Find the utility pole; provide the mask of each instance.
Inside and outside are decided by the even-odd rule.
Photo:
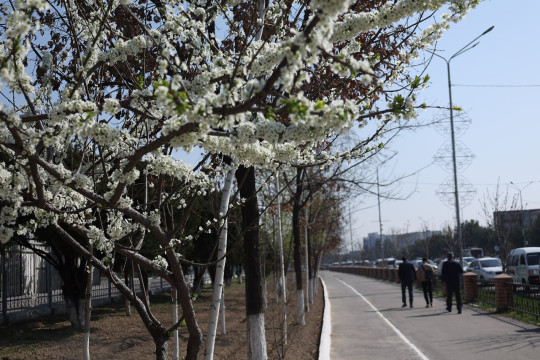
[[[457,236],[459,245],[459,254],[460,263],[462,260],[462,233],[460,215],[458,180],[457,174],[456,153],[453,110],[452,91],[450,64],[451,60],[478,45],[477,40],[491,31],[494,27],[493,25],[481,34],[461,48],[448,59],[434,52],[429,52],[445,61],[447,66],[447,76],[449,99],[450,126],[451,132],[452,159],[453,171],[454,193],[454,200],[456,223]]]
[[[349,202],[349,218],[350,236],[350,243],[351,249],[350,258],[351,262],[353,262],[354,264],[353,255],[353,240],[352,229],[351,212],[351,206]]]
[[[522,236],[525,248],[528,244],[528,242],[525,235],[524,220],[525,210],[523,205],[522,196],[522,190],[523,190],[534,182],[535,181],[530,181],[529,183],[522,187],[521,188],[511,181],[510,183],[514,188],[518,190],[520,202],[519,217],[520,224]]]
[[[379,225],[379,232],[381,243],[381,259],[384,259],[384,245],[382,225],[381,212],[379,184],[379,178],[378,167],[376,172],[377,178],[377,193],[378,205]]]

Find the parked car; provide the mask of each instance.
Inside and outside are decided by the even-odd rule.
[[[468,271],[468,267],[469,267],[471,262],[475,260],[475,258],[474,257],[464,256],[462,259],[462,265],[464,272]]]
[[[473,272],[477,274],[479,280],[483,282],[492,279],[503,272],[502,268],[502,264],[501,260],[497,258],[487,257],[476,259],[471,262],[468,268],[468,270]]]
[[[440,261],[437,266],[436,274],[437,278],[439,278],[440,280],[442,273],[442,266],[445,261],[447,261],[447,259],[444,259]]]
[[[540,284],[539,274],[540,266],[539,267],[540,259],[540,247],[526,247],[522,248],[513,249],[510,253],[508,260],[507,273],[512,277],[514,281],[518,281],[525,285],[526,284]]]

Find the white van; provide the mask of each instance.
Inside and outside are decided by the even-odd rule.
[[[540,284],[539,275],[540,251],[540,247],[525,247],[523,248],[518,248],[511,251],[508,260],[507,273],[512,276],[514,281],[518,281],[524,284]]]

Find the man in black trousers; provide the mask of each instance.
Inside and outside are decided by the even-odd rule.
[[[403,263],[399,264],[398,275],[400,282],[401,280],[402,300],[403,304],[402,307],[407,307],[405,289],[408,288],[409,298],[409,302],[410,308],[413,308],[413,283],[416,279],[416,271],[412,263],[408,262],[406,256],[402,257]]]
[[[458,314],[461,314],[462,309],[462,305],[460,279],[463,272],[462,266],[458,262],[454,261],[453,253],[448,253],[447,257],[447,261],[443,262],[441,277],[441,281],[446,284],[446,296],[447,294],[446,303],[446,310],[451,313],[452,307],[452,295],[455,294],[456,301],[456,305]]]

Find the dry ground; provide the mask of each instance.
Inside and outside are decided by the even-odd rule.
[[[30,322],[0,327],[0,360],[61,359],[65,360],[82,359],[82,334],[73,331],[65,316],[57,316]],[[155,358],[155,346],[133,307],[133,316],[126,316],[123,304],[112,304],[105,307],[95,308],[92,313],[91,336],[91,358],[97,360],[114,360],[118,359],[143,360]],[[320,285],[314,304],[310,304],[310,310],[306,315],[306,326],[295,325],[296,298],[292,276],[289,282],[288,311],[288,345],[282,346],[281,304],[275,302],[274,287],[270,280],[268,284],[268,305],[265,316],[267,343],[269,359],[305,360],[318,359],[318,348],[324,303]],[[221,335],[221,323],[218,328],[214,359],[247,359],[245,311],[245,288],[242,284],[234,283],[225,289],[226,317],[227,335]],[[195,303],[201,328],[206,331],[212,292],[207,287],[197,299]],[[163,294],[152,298],[155,314],[165,324],[171,324],[170,294]],[[181,334],[181,357],[185,354],[186,334],[185,329]]]

